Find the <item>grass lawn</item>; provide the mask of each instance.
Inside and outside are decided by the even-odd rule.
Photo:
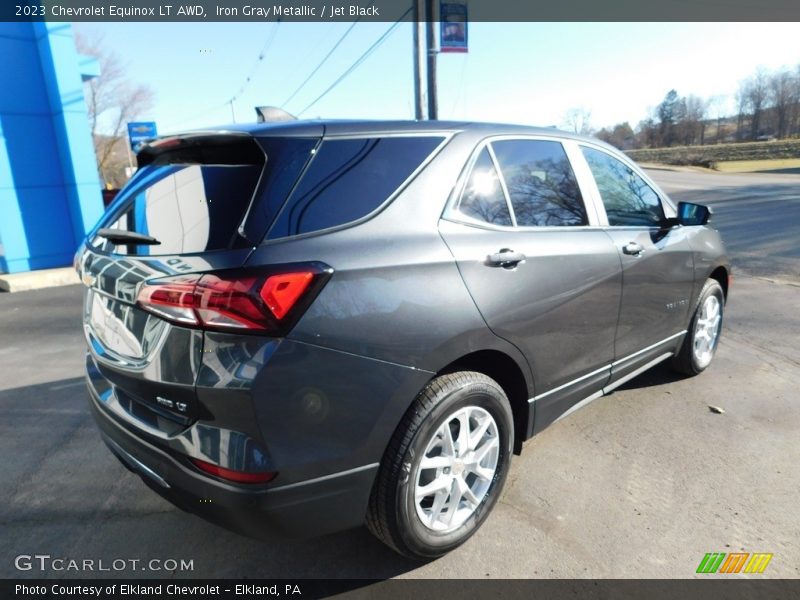
[[[738,173],[768,171],[776,171],[795,172],[800,173],[800,158],[793,158],[791,159],[744,160],[742,161],[720,161],[715,163],[715,169],[721,172]]]

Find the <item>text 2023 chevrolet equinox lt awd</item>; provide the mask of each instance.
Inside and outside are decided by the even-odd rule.
[[[85,362],[92,410],[109,449],[152,487],[178,505],[244,533],[259,536],[271,531],[314,536],[364,524],[383,541],[407,557],[436,557],[463,543],[485,520],[501,492],[513,452],[521,451],[522,442],[570,411],[598,397],[665,359],[687,374],[703,372],[715,355],[729,280],[729,264],[717,232],[707,227],[709,209],[692,203],[673,204],[629,159],[603,143],[549,129],[447,122],[312,122],[294,121],[158,138],[139,151],[137,172],[77,253],[76,264],[86,288],[84,322],[89,351]]]

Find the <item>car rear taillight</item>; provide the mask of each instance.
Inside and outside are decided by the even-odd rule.
[[[191,327],[231,331],[260,332],[276,335],[286,333],[318,293],[332,273],[332,269],[320,263],[305,263],[301,265],[292,265],[278,271],[272,270],[265,273],[247,270],[225,271],[170,277],[147,281],[139,290],[136,303],[142,308],[167,320]]]
[[[192,458],[191,461],[196,467],[205,473],[230,481],[238,483],[245,483],[249,484],[264,483],[269,482],[278,474],[274,472],[247,472],[228,469],[198,459]]]
[[[307,288],[313,278],[313,274],[308,271],[271,276],[265,282],[260,291],[261,297],[276,318],[281,319],[290,311],[292,307]]]

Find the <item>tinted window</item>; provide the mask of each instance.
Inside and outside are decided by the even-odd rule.
[[[254,244],[260,243],[281,209],[306,164],[313,155],[313,150],[318,143],[319,139],[289,138],[279,138],[260,138],[258,141],[267,155],[267,164],[261,184],[261,190],[246,218],[243,235]]]
[[[664,218],[664,212],[658,196],[646,182],[628,166],[605,152],[586,147],[581,148],[595,179],[608,217],[609,225],[616,226],[649,226],[662,224]]]
[[[517,225],[522,226],[578,226],[587,224],[587,216],[577,181],[562,144],[554,141],[528,140],[510,140],[491,142],[509,194]]]
[[[230,248],[240,242],[237,231],[254,193],[263,167],[259,165],[154,164],[141,169],[121,198],[122,212],[117,212],[104,227],[133,231],[151,236],[160,241],[160,245],[114,245],[98,237],[95,243],[104,244],[104,249],[123,254],[160,255],[198,252]]]
[[[488,150],[484,147],[475,162],[459,203],[458,210],[466,216],[491,224],[507,226],[511,226],[512,222],[506,199],[500,183],[498,175]]]
[[[269,234],[269,238],[274,238],[316,231],[348,223],[366,216],[384,203],[442,141],[442,137],[389,137],[324,141],[317,152]]]

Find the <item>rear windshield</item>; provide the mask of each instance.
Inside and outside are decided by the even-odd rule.
[[[200,145],[181,141],[175,143],[176,147],[145,158],[147,164],[140,169],[121,194],[100,227],[134,232],[155,238],[159,244],[113,243],[100,236],[92,242],[105,250],[121,254],[158,255],[193,253],[239,247],[247,242],[238,234],[238,229],[257,189],[265,161],[263,152],[250,137]]]
[[[313,232],[349,223],[365,217],[381,206],[412,174],[443,141],[441,136],[407,136],[399,137],[345,139],[332,139],[323,141],[269,233],[269,239]]]
[[[170,142],[167,150],[156,150],[140,154],[139,161],[143,165],[119,196],[100,227],[132,231],[156,238],[160,243],[155,245],[113,243],[99,237],[92,241],[95,246],[114,253],[142,255],[164,255],[203,252],[251,246],[260,243],[319,142],[319,138],[289,138],[285,137],[235,138],[228,136],[207,136]]]

